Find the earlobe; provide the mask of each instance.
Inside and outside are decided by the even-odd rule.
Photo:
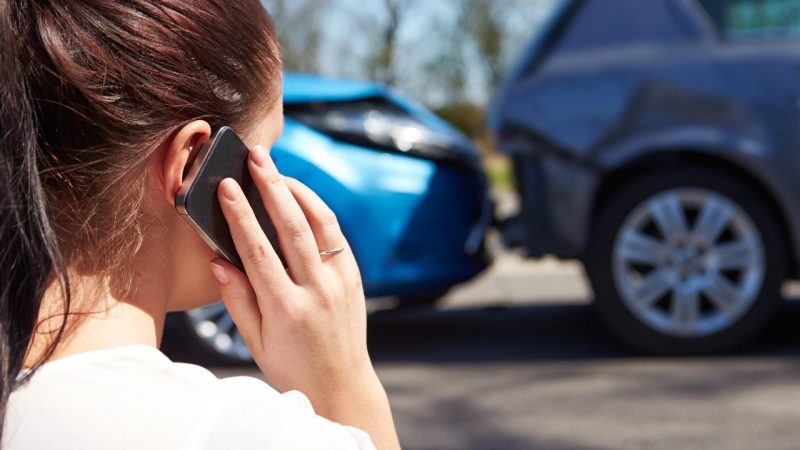
[[[186,125],[173,135],[170,141],[166,142],[164,148],[164,156],[162,160],[161,175],[167,197],[167,201],[174,205],[175,197],[180,188],[182,183],[201,147],[211,136],[211,127],[206,121],[198,120]]]

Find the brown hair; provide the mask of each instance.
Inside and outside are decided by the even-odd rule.
[[[34,328],[44,292],[50,281],[59,279],[66,296],[65,314],[69,313],[70,293],[67,267],[90,271],[121,269],[141,245],[142,227],[140,209],[144,191],[143,169],[153,151],[184,125],[196,119],[206,119],[212,126],[229,125],[243,129],[278,98],[281,69],[279,50],[268,15],[258,0],[17,0],[1,0],[0,5],[0,195],[0,299],[0,421],[4,416],[9,394],[14,387]]]

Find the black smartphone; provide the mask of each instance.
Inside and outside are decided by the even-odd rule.
[[[261,197],[251,177],[247,162],[249,149],[231,127],[220,127],[201,147],[184,180],[175,200],[176,209],[199,234],[206,243],[220,256],[244,271],[244,266],[236,249],[218,199],[218,186],[223,179],[232,178],[240,185],[261,227],[275,250],[282,261],[276,231],[263,204]]]

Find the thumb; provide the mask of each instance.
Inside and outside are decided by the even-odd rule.
[[[210,270],[219,283],[221,296],[228,311],[246,344],[254,354],[261,351],[262,340],[261,331],[262,316],[257,302],[257,298],[247,277],[239,270],[227,261],[218,258],[210,261]]]

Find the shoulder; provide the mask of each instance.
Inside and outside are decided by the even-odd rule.
[[[220,390],[225,393],[226,401],[223,407],[223,412],[206,440],[210,448],[231,448],[255,448],[305,449],[320,448],[340,450],[375,449],[368,435],[363,431],[336,423],[316,415],[310,402],[305,395],[297,391],[291,391],[281,394],[259,379],[247,377],[234,377],[220,380]],[[241,436],[243,441],[234,441],[235,445],[231,446],[230,436]]]
[[[280,393],[262,380],[249,377],[218,378],[204,367],[175,363],[153,348],[130,347],[70,357],[47,364],[11,396],[3,442],[19,448],[42,448],[53,442],[63,442],[64,448],[101,449],[115,441],[115,448],[177,448],[196,449],[213,448],[304,449],[315,448],[348,449],[374,448],[365,433],[331,422],[316,415],[307,398],[299,392]]]

